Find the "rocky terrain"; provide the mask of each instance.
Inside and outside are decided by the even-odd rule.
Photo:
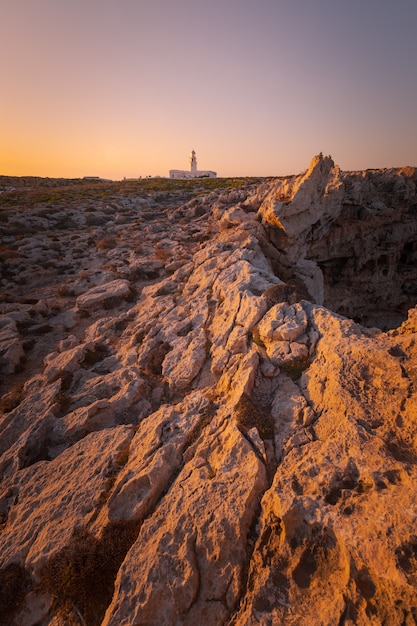
[[[126,181],[121,183],[0,178],[0,365],[1,369],[0,466],[0,623],[13,626],[80,625],[330,626],[359,625],[410,626],[417,623],[417,341],[417,172],[412,168],[342,172],[329,157],[316,156],[304,174],[278,179],[219,179],[203,181]]]

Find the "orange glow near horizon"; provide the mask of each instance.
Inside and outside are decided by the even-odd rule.
[[[94,175],[115,179],[152,175],[168,176],[169,168],[187,169],[190,149],[196,149],[200,168],[215,170],[219,176],[260,176],[296,174],[305,169],[314,153],[330,154],[344,170],[417,165],[417,127],[414,120],[417,101],[417,42],[413,31],[417,10],[414,0],[404,0],[401,10],[389,3],[372,0],[365,6],[357,1],[336,8],[329,0],[322,0],[314,7],[306,0],[299,0],[291,6],[277,0],[261,0],[260,4],[232,0],[226,5],[218,0],[200,7],[190,0],[173,3],[163,0],[147,4],[124,0],[117,4],[104,0],[97,8],[75,0],[65,7],[54,0],[40,0],[37,4],[16,0],[3,9],[2,58],[2,144],[0,154],[0,175],[67,177]]]

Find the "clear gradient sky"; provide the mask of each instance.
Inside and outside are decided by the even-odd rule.
[[[0,174],[77,177],[91,174],[114,179],[151,175],[167,176],[170,168],[187,169],[190,150],[196,149],[199,169],[215,169],[219,176],[262,176],[300,173],[316,153],[330,154],[344,170],[417,165],[417,0],[0,0]]]

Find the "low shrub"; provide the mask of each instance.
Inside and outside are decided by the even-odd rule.
[[[251,332],[252,336],[252,338],[255,344],[263,348],[267,348],[266,347],[260,336],[259,330],[257,326],[254,326]]]
[[[115,238],[111,237],[106,237],[106,238],[99,240],[96,244],[96,248],[98,249],[107,250],[114,249],[117,245],[117,241]]]
[[[281,371],[284,372],[294,381],[299,379],[304,371],[309,367],[310,363],[308,357],[299,358],[289,361],[283,363],[279,366]]]
[[[75,296],[75,292],[73,288],[66,284],[62,284],[57,288],[56,295],[59,297],[71,297]]]
[[[235,414],[237,421],[238,428],[245,434],[254,427],[256,427],[262,440],[269,439],[273,439],[274,435],[274,424],[269,407],[263,407],[257,403],[255,404],[250,397],[245,394],[244,393],[235,408]]]
[[[114,591],[114,580],[127,552],[136,539],[139,529],[139,524],[131,522],[119,522],[106,527],[99,540],[85,528],[76,529],[73,534],[70,543],[44,565],[40,571],[40,585],[49,593],[56,598],[56,609],[63,608],[73,605],[82,613],[85,623],[91,626],[97,626],[101,623],[107,608],[111,601]]]
[[[15,409],[21,402],[23,398],[23,383],[17,383],[12,388],[7,394],[3,395],[0,399],[0,413],[8,413]]]
[[[19,608],[25,595],[30,589],[31,584],[29,575],[19,564],[11,564],[6,568],[0,570],[0,619],[2,624],[10,624],[14,615]]]

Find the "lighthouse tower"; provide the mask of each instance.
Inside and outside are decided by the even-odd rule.
[[[192,150],[190,157],[190,169],[191,173],[195,176],[197,172],[197,163],[196,154],[194,150]]]
[[[189,160],[190,166],[190,170],[169,170],[169,177],[175,179],[180,179],[184,180],[188,179],[205,178],[215,178],[217,174],[213,171],[207,170],[197,170],[197,161],[196,154],[194,150],[192,150]]]

